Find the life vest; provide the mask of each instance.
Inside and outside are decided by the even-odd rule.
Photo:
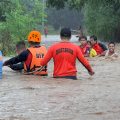
[[[47,52],[46,48],[43,46],[39,47],[34,47],[28,48],[28,49],[32,55],[32,59],[29,66],[30,71],[29,72],[35,71],[35,70],[41,66],[41,64],[40,66],[41,61]],[[47,72],[47,68],[45,67],[42,71],[33,73],[36,75],[47,75],[48,73]],[[27,72],[28,72],[28,69],[24,61],[24,71]]]

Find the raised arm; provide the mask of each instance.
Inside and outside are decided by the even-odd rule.
[[[92,68],[87,60],[83,55],[80,49],[78,47],[77,52],[77,57],[78,59],[82,64],[88,71],[90,75],[93,75],[94,73],[92,69]]]
[[[6,66],[16,64],[20,62],[22,62],[26,60],[29,53],[29,51],[27,50],[25,51],[24,51],[19,55],[10,59],[5,61],[3,65],[4,66]]]
[[[43,59],[43,61],[42,59],[40,65],[41,63],[41,67],[42,66],[48,65],[47,64],[53,56],[53,47],[50,47],[47,53]]]

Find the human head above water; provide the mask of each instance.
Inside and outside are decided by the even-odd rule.
[[[108,48],[110,52],[114,52],[115,48],[115,43],[111,41],[111,42],[108,43]]]
[[[19,54],[25,50],[26,50],[26,46],[24,41],[22,40],[23,41],[19,41],[16,45],[16,53]]]
[[[37,44],[38,42],[38,45],[41,41],[41,33],[39,31],[35,30],[34,30],[30,32],[28,36],[28,42],[31,43],[36,43]]]
[[[70,28],[62,28],[60,34],[61,39],[70,40],[71,38],[71,32]]]
[[[92,47],[90,40],[88,41],[87,42],[88,46],[91,47]]]
[[[112,41],[108,43],[108,46],[112,44],[113,45],[115,46],[115,42]]]
[[[97,42],[97,37],[95,35],[91,35],[93,36],[90,36],[90,41],[92,45],[96,44]]]
[[[41,33],[39,31],[35,30],[34,30],[30,32],[28,36],[28,41],[30,45],[30,47],[35,46],[40,44],[41,40]]]
[[[83,36],[79,38],[80,43],[83,45],[87,44],[87,37],[85,36]]]
[[[87,41],[87,37],[85,36],[81,36],[83,37],[79,37],[79,41],[83,40],[83,39]]]

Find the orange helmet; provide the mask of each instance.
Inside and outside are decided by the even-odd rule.
[[[28,36],[28,42],[36,42],[40,43],[41,41],[41,33],[38,31],[31,31]]]

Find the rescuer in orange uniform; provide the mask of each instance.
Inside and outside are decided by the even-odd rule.
[[[41,33],[38,31],[31,31],[28,36],[28,42],[30,46],[29,48],[21,53],[17,56],[10,59],[6,61],[5,61],[3,65],[6,66],[16,64],[20,62],[23,62],[24,63],[23,67],[25,72],[30,72],[34,71],[38,68],[40,67],[40,63],[41,61],[44,57],[47,52],[47,51],[46,47],[42,46],[40,46],[41,38]],[[45,66],[43,70],[39,72],[35,72],[34,74],[40,75],[44,76],[48,74],[47,71],[47,67]]]
[[[55,44],[50,47],[46,55],[42,61],[40,62],[42,67],[43,66],[46,65],[50,60],[52,57],[54,61],[54,72],[53,76],[56,78],[64,78],[73,79],[77,79],[76,61],[76,59],[78,59],[88,71],[90,75],[93,75],[94,73],[89,63],[84,57],[80,49],[77,45],[74,44],[69,41],[71,37],[71,30],[68,28],[63,28],[60,33],[61,41],[61,42]]]

